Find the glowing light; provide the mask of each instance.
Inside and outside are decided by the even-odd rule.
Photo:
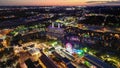
[[[66,50],[71,53],[73,53],[72,44],[68,43],[66,45]]]
[[[77,53],[81,55],[81,53],[82,55],[84,51],[82,50],[77,50]]]
[[[57,41],[55,42],[54,43],[53,41],[52,46],[54,46],[58,44]]]
[[[84,52],[88,52],[88,48],[86,47],[84,48],[83,49]]]
[[[90,36],[88,34],[84,34],[84,37],[88,38]]]
[[[83,50],[73,49],[74,52],[78,54],[80,55],[78,56],[83,56],[84,55],[84,51]]]
[[[90,66],[91,66],[89,62],[87,61],[86,61],[83,63],[89,67]]]

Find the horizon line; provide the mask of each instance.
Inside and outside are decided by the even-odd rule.
[[[116,4],[118,5],[0,5],[1,6],[57,6],[55,7],[60,6],[72,6],[70,7],[75,6],[120,6],[120,5]]]

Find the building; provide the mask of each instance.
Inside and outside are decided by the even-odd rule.
[[[28,68],[37,68],[34,63],[34,61],[33,63],[31,59],[29,59],[25,61],[25,63],[27,67]]]
[[[58,68],[58,66],[48,57],[42,52],[42,56],[39,58],[47,68]]]
[[[84,58],[88,61],[94,65],[98,68],[115,68],[110,65],[99,59],[95,57],[88,54],[86,54]]]
[[[61,28],[61,24],[59,23],[52,23],[52,25],[47,28],[47,37],[51,39],[62,39],[60,38],[64,37],[64,30],[65,29]],[[57,27],[55,27],[55,24],[57,24]]]
[[[29,47],[28,52],[31,56],[31,58],[33,61],[37,61],[42,54],[41,54],[39,49],[35,48],[30,48]]]
[[[40,49],[34,48],[30,48],[28,51],[28,53],[32,56],[37,55],[41,55],[40,51],[38,50]]]
[[[8,29],[2,29],[4,30],[0,30],[0,43],[5,47],[9,46],[10,44],[10,37],[6,35],[8,34],[12,31]]]
[[[9,38],[5,35],[1,35],[0,38],[0,43],[5,47],[6,47],[10,45],[10,38]]]

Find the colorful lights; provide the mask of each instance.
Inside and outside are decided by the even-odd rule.
[[[75,49],[73,49],[74,53],[76,53],[80,56],[83,56],[84,55],[84,51],[80,49],[81,50]]]
[[[83,50],[77,50],[78,52],[77,53],[81,55],[82,53],[83,55]]]
[[[89,35],[88,34],[84,34],[84,37],[89,38]]]
[[[52,45],[53,46],[57,45],[58,43],[57,42],[53,42]]]
[[[85,53],[88,52],[88,48],[86,47],[82,49]]]
[[[92,65],[87,61],[85,61],[84,64],[89,67]]]
[[[86,52],[87,53],[88,52],[88,48],[86,47],[79,49],[73,49],[73,52],[79,55],[80,56],[84,56]]]
[[[67,43],[66,46],[66,50],[71,53],[73,53],[72,46],[70,43]]]

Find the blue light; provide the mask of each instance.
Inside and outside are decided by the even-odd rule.
[[[78,54],[81,54],[85,51],[81,50],[73,49],[73,53],[74,52]]]

